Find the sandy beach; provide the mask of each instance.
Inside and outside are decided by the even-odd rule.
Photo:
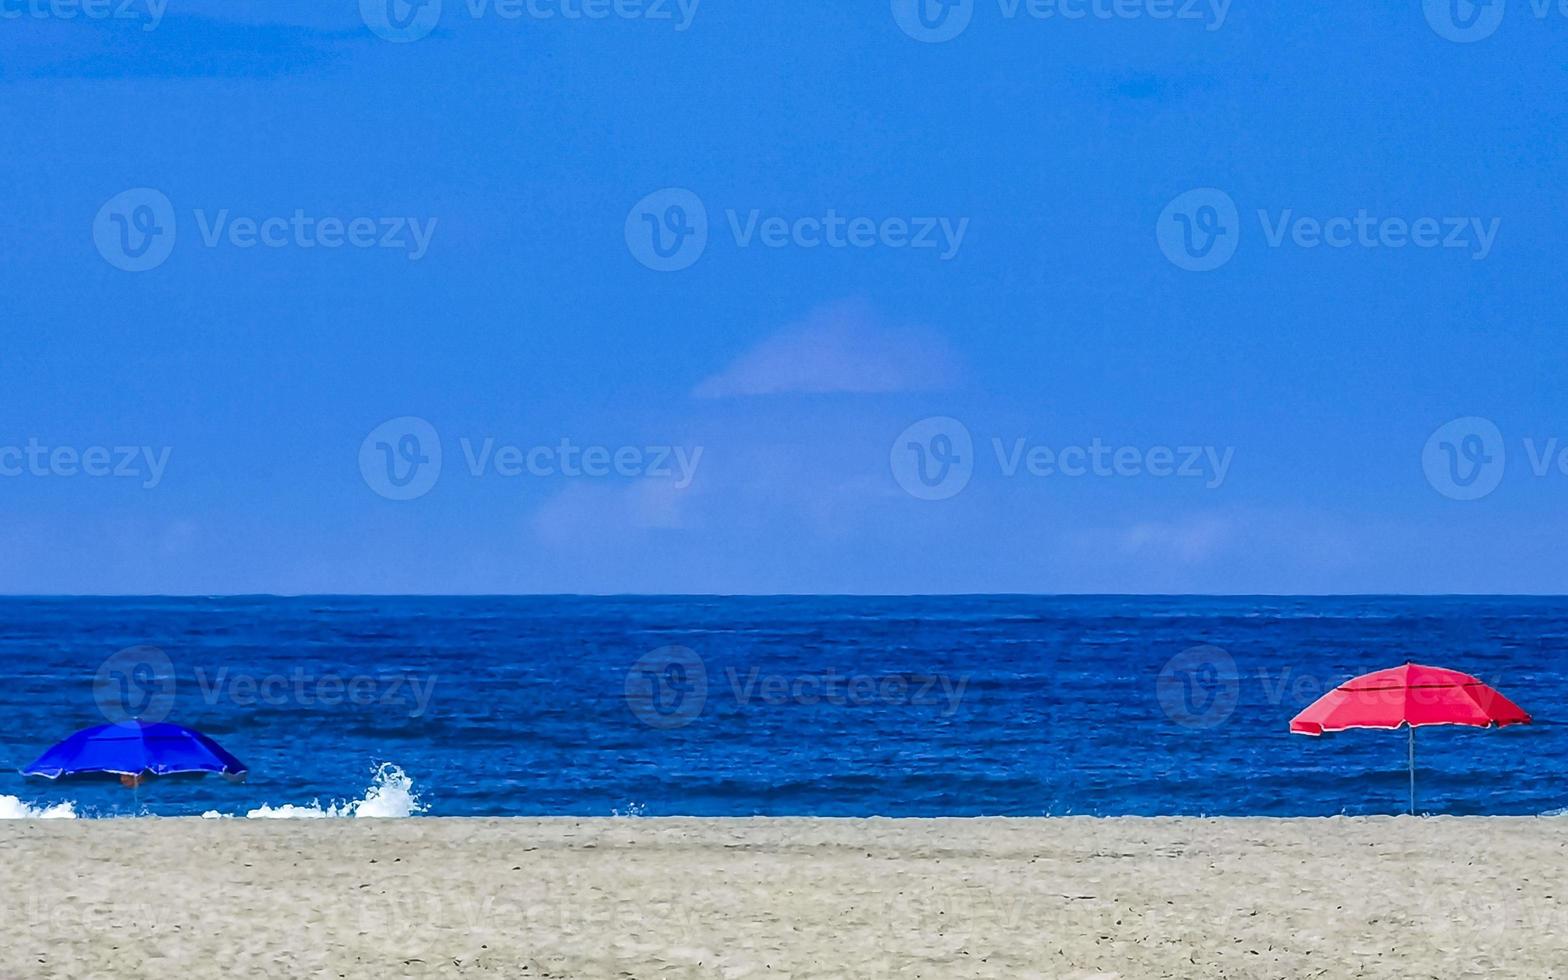
[[[337,977],[760,978],[1551,977],[1568,964],[1568,825],[1556,819],[975,819],[899,820],[743,819],[432,819],[265,821],[174,819],[0,822],[0,890],[7,940],[0,947],[0,977]]]

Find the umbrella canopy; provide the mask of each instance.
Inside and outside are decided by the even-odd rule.
[[[137,780],[145,774],[159,775],[214,772],[236,777],[247,771],[247,767],[205,734],[171,723],[147,723],[137,719],[79,731],[45,751],[36,761],[21,771],[25,775],[49,778],[95,773],[112,774]]]
[[[1454,725],[1485,727],[1531,723],[1531,716],[1503,695],[1474,676],[1450,669],[1407,663],[1403,666],[1361,675],[1327,693],[1291,720],[1290,729],[1293,733],[1315,736],[1354,728],[1395,729],[1405,725],[1409,732],[1410,813],[1415,814],[1415,728],[1433,725]]]
[[[1398,667],[1362,675],[1325,694],[1291,721],[1291,732],[1313,736],[1355,728],[1396,729],[1402,726],[1455,725],[1482,727],[1529,723],[1532,717],[1493,688],[1473,676],[1453,670],[1410,663]]]

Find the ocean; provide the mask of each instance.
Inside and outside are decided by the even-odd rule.
[[[1348,732],[1315,739],[1287,733],[1289,718],[1325,691],[1353,675],[1413,660],[1476,673],[1536,716],[1534,725],[1497,730],[1425,728],[1418,733],[1419,809],[1450,814],[1542,814],[1568,807],[1568,736],[1560,723],[1568,696],[1568,618],[1562,599],[1513,597],[403,597],[1,598],[0,814],[282,816],[503,815],[752,816],[1333,815],[1404,812],[1408,793],[1405,732]],[[110,782],[26,779],[17,771],[72,730],[124,717],[165,718],[206,732],[250,766],[247,782],[167,776],[132,791]]]

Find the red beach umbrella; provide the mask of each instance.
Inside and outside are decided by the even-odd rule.
[[[1290,730],[1294,733],[1314,736],[1353,728],[1396,729],[1405,725],[1409,730],[1410,812],[1415,814],[1415,728],[1430,725],[1457,725],[1484,727],[1531,723],[1531,716],[1503,695],[1475,677],[1458,671],[1410,663],[1402,666],[1366,674],[1349,681],[1321,697],[1291,721]]]

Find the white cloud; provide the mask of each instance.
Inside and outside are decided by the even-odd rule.
[[[1191,564],[1204,562],[1235,541],[1237,530],[1234,523],[1228,520],[1206,517],[1166,522],[1140,522],[1122,531],[1117,542],[1123,554]]]
[[[692,488],[679,488],[669,479],[643,479],[624,484],[578,482],[571,485],[543,502],[531,517],[532,528],[541,540],[551,545],[562,546],[620,538],[631,533],[677,529],[688,526],[684,509]]]
[[[750,349],[723,370],[699,383],[692,393],[699,398],[720,398],[777,394],[880,393],[939,390],[954,387],[962,376],[961,359],[943,337],[928,328],[884,324],[867,303],[848,301],[821,307]]]

